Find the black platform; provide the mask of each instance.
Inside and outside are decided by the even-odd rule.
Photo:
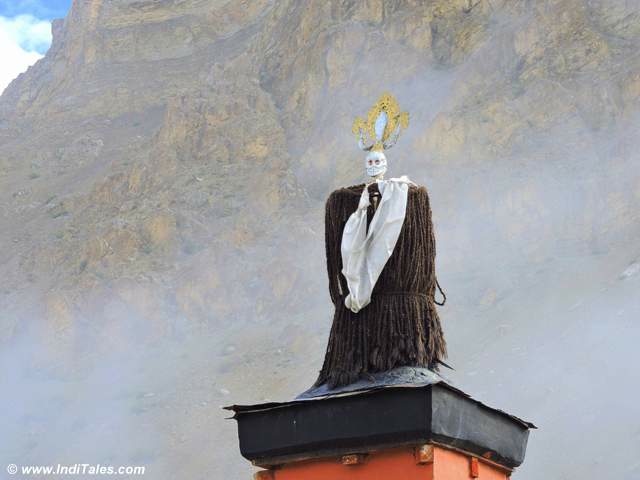
[[[395,446],[433,442],[463,450],[484,457],[511,469],[523,463],[529,431],[534,425],[501,411],[489,407],[473,399],[463,392],[443,382],[422,385],[394,386],[281,403],[225,407],[235,412],[238,423],[241,454],[256,465],[271,466],[299,459],[367,452]]]

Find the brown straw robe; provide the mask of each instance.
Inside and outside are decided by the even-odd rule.
[[[334,190],[326,201],[325,224],[325,238],[330,297],[336,307],[324,362],[315,386],[326,383],[332,388],[355,382],[371,373],[386,371],[401,366],[427,367],[437,371],[437,363],[446,357],[446,345],[435,305],[436,278],[435,271],[435,241],[428,193],[425,187],[410,185],[405,219],[395,249],[384,267],[372,293],[371,303],[357,313],[351,311],[343,304],[348,291],[346,280],[342,274],[341,243],[343,228],[348,218],[357,208],[364,184]],[[368,187],[371,201],[368,211],[368,224],[381,197],[376,182]]]

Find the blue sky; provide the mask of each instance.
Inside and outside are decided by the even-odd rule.
[[[43,56],[49,48],[51,41],[51,20],[65,17],[71,4],[71,0],[0,0],[0,53],[0,93],[17,76]]]
[[[65,16],[71,4],[71,0],[0,0],[0,16],[7,17],[13,17],[25,14],[31,15],[39,19],[52,20],[50,19],[61,18]]]

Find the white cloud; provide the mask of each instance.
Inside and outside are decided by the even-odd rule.
[[[0,16],[0,91],[1,93],[12,80],[43,56],[51,42],[51,21],[41,20],[29,15],[20,15],[10,18]]]

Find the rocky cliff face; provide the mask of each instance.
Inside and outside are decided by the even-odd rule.
[[[11,84],[0,99],[0,302],[3,363],[13,366],[4,383],[21,401],[4,404],[14,415],[11,444],[0,444],[0,453],[34,463],[94,461],[146,464],[154,478],[237,478],[250,473],[237,452],[233,423],[222,421],[219,404],[287,398],[308,386],[320,365],[331,316],[323,262],[323,200],[334,187],[362,181],[362,157],[349,131],[353,117],[364,112],[383,90],[392,90],[411,114],[410,129],[389,154],[392,175],[408,174],[431,189],[438,240],[438,272],[451,300],[441,312],[461,387],[541,424],[519,478],[570,478],[587,472],[632,479],[639,474],[637,463],[627,462],[638,428],[623,419],[639,415],[637,404],[622,400],[638,393],[618,367],[636,360],[631,339],[637,333],[640,246],[640,136],[640,8],[623,0],[329,1],[325,2],[170,0],[75,0],[67,18],[53,23],[53,45],[45,57]],[[622,441],[615,473],[598,458],[607,441],[584,437],[605,430]],[[616,387],[618,407],[612,412],[602,391]],[[571,448],[572,463],[558,453]]]

